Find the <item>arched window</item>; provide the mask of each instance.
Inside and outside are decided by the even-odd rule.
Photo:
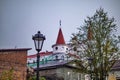
[[[57,55],[55,56],[56,60],[58,60],[58,56]]]
[[[27,64],[30,64],[29,60]]]
[[[33,63],[35,63],[35,60],[33,60]]]
[[[42,63],[40,64],[44,64],[44,59],[42,59]]]
[[[48,60],[46,59],[48,58],[45,58],[45,62],[46,64]]]
[[[61,59],[62,60],[64,60],[64,56],[62,54]]]

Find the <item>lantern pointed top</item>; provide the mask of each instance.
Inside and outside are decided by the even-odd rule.
[[[33,40],[35,38],[39,39],[37,38],[43,38],[41,39],[45,40],[45,36],[42,34],[40,33],[42,32],[38,31],[37,34],[36,33],[33,37]]]

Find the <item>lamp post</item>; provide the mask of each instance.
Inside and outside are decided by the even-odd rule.
[[[89,57],[88,60],[88,62],[90,66],[90,79],[92,80],[92,64],[93,58]]]
[[[32,37],[32,38],[34,41],[35,48],[37,52],[37,67],[36,80],[39,80],[39,65],[40,57],[39,53],[42,49],[43,44],[45,39],[45,36],[44,35],[40,33],[40,31],[38,31],[38,33],[33,36]]]

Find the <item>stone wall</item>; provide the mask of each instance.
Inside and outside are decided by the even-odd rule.
[[[0,74],[1,76],[3,72],[4,73],[6,71],[8,71],[12,69],[13,71],[14,80],[26,80],[26,71],[27,65],[26,67],[27,59],[27,50],[30,50],[28,49],[1,49],[0,52]]]
[[[50,76],[57,73],[57,71],[56,73],[57,69],[50,69],[48,70],[44,70],[40,71],[40,76]]]
[[[84,75],[75,71],[74,69],[65,67],[61,67],[61,68],[52,69],[46,70],[41,70],[40,72],[40,76],[41,76],[52,77],[50,78],[55,77],[60,78],[60,80],[84,80]],[[58,78],[58,80],[59,80],[59,79]]]

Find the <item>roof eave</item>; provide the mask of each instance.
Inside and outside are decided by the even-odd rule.
[[[13,49],[0,49],[0,52],[11,51],[25,51],[33,49],[31,48],[15,48]]]

